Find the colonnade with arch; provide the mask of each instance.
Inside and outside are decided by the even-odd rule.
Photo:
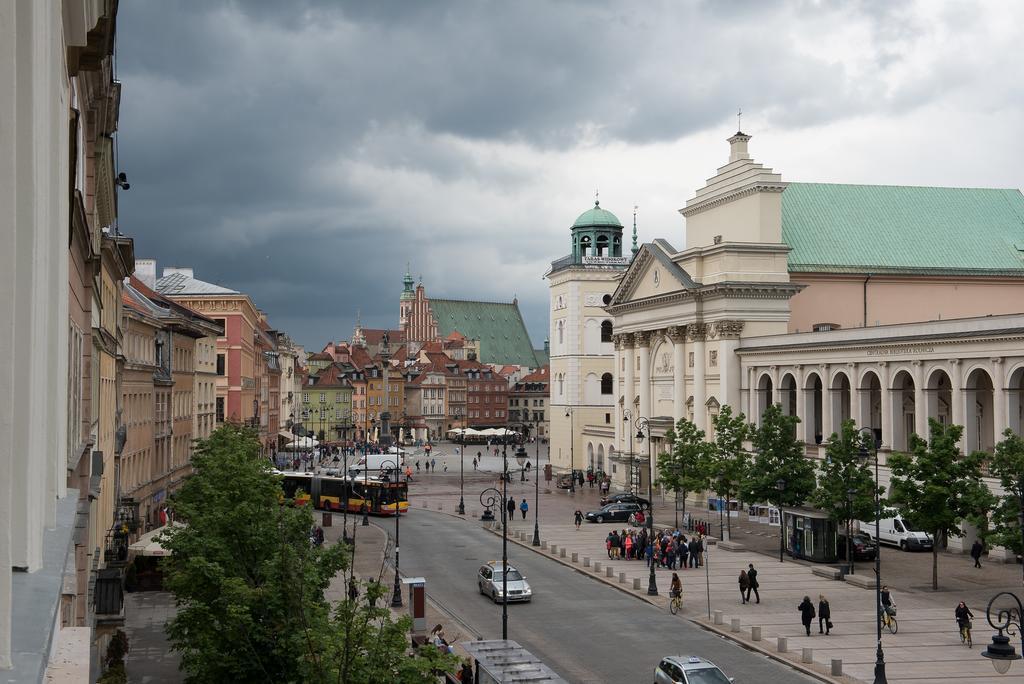
[[[985,357],[975,358],[938,358],[876,361],[866,360],[841,363],[773,365],[745,364],[744,410],[751,416],[759,418],[771,403],[780,403],[784,413],[801,417],[797,435],[809,444],[823,444],[845,419],[853,419],[859,427],[871,427],[882,450],[903,451],[908,450],[910,434],[928,435],[928,419],[964,426],[961,449],[966,452],[978,450],[991,452],[1005,430],[1009,428],[1020,434],[1024,425],[1024,357]]]

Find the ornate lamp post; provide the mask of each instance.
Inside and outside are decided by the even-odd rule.
[[[364,486],[363,503],[361,506],[363,516],[361,526],[369,526],[368,512],[369,508],[365,498],[368,487],[368,478],[369,464],[367,452],[367,447],[369,438],[369,434],[364,441],[364,465],[363,469],[364,477]],[[371,418],[370,422],[371,428],[371,435],[375,425],[375,419]]]
[[[460,428],[458,435],[458,440],[460,447],[460,498],[458,508],[458,515],[465,515],[464,492],[464,462],[465,428]]]
[[[393,589],[393,594],[391,604],[392,607],[402,607],[401,584],[399,573],[399,533],[400,509],[396,497],[395,504],[395,575]],[[386,460],[381,463],[382,470],[388,465],[392,466],[388,475],[394,473],[395,476],[396,494],[399,483],[400,472],[399,467],[396,461]]]
[[[876,588],[876,638],[877,642],[876,655],[876,662],[874,670],[874,684],[887,684],[884,656],[881,635],[881,583],[880,564],[881,546],[878,542],[880,530],[880,520],[881,510],[878,483],[879,483],[877,445],[873,431],[869,427],[860,428],[861,442],[858,456],[862,461],[866,462],[869,456],[868,451],[868,438],[872,446],[875,457],[875,479],[874,483],[875,495],[875,531],[876,551],[875,566]]]
[[[648,499],[650,503],[647,516],[648,538],[653,543],[654,508],[653,489],[653,467],[652,442],[649,421],[646,417],[637,417],[634,423],[637,441],[642,443],[646,436],[648,443],[649,467],[651,471],[648,478]],[[649,578],[648,595],[658,595],[655,571],[655,565],[652,558]]]
[[[540,473],[539,458],[540,436],[539,436],[541,421],[537,420],[537,428],[535,436],[536,448],[536,453],[534,473],[535,486],[534,527],[534,531],[532,545],[536,547],[540,546],[539,523],[539,489]]]
[[[1004,630],[1008,634],[1022,637],[1022,650],[1024,650],[1024,625],[1021,620],[1024,615],[1024,606],[1018,596],[1010,592],[1003,591],[994,596],[990,601],[986,609],[986,616],[988,623],[999,632],[992,637],[992,642],[981,655],[990,659],[995,670],[1000,674],[1007,674],[1014,660],[1020,660],[1022,656],[1017,654],[1008,637],[1003,634]],[[1011,605],[1007,608],[998,608],[993,619],[993,605],[1003,595],[1010,597],[1016,605]]]
[[[779,563],[783,562],[785,534],[785,525],[784,514],[782,508],[782,496],[786,486],[786,480],[779,478],[776,483],[776,488],[779,493],[779,505],[780,527],[780,536]]]
[[[500,499],[500,505],[502,525],[502,639],[507,640],[507,547],[507,516],[505,492],[507,492],[507,481],[503,476],[503,492],[499,492],[496,488],[486,488],[480,495],[480,501],[487,511],[491,510]],[[503,456],[504,470],[507,474],[507,457]]]
[[[574,456],[574,412],[572,407],[567,407],[565,416],[570,418],[570,473],[571,477],[570,482],[570,494],[575,494],[575,479]]]

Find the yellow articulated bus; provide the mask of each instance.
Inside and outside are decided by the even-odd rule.
[[[364,502],[370,514],[389,516],[408,512],[408,485],[403,481],[396,482],[385,478],[355,478],[319,475],[312,473],[277,471],[281,477],[284,496],[299,505],[312,504],[315,509],[340,512],[347,507],[348,512],[360,513]]]

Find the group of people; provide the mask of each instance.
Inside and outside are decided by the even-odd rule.
[[[830,619],[831,615],[829,601],[820,593],[817,610],[817,612],[809,596],[804,596],[802,602],[798,605],[798,610],[801,614],[801,621],[806,631],[807,636],[811,636],[811,626],[815,617],[818,617],[819,629],[819,633],[829,635],[833,625]]]
[[[514,497],[510,496],[506,503],[506,509],[509,521],[514,519],[516,509],[518,508],[522,515],[522,519],[526,519],[529,508],[529,504],[525,498],[522,499],[522,502],[517,505]]]
[[[705,547],[705,540],[702,535],[695,533],[688,538],[680,529],[668,529],[651,532],[647,527],[639,530],[613,530],[606,536],[605,544],[609,559],[644,560],[649,567],[653,563],[655,567],[666,568],[671,570],[702,567]],[[574,517],[577,530],[582,519],[582,513],[577,510]]]
[[[757,579],[758,572],[751,563],[746,571],[741,569],[738,580],[742,603],[749,603],[752,592],[756,598],[756,603],[760,603],[759,590],[759,583]]]
[[[436,472],[437,463],[435,458],[432,458],[428,461],[423,461],[423,466],[426,472]],[[415,462],[416,473],[420,473],[421,469],[421,462],[418,458]],[[447,462],[443,460],[442,465],[444,471],[447,472]]]

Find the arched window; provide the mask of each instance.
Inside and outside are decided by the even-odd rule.
[[[606,373],[601,376],[601,395],[608,395],[612,394],[613,390],[613,377],[611,373]]]
[[[601,324],[601,342],[612,342],[612,332],[613,330],[612,321],[608,320],[604,320]]]

